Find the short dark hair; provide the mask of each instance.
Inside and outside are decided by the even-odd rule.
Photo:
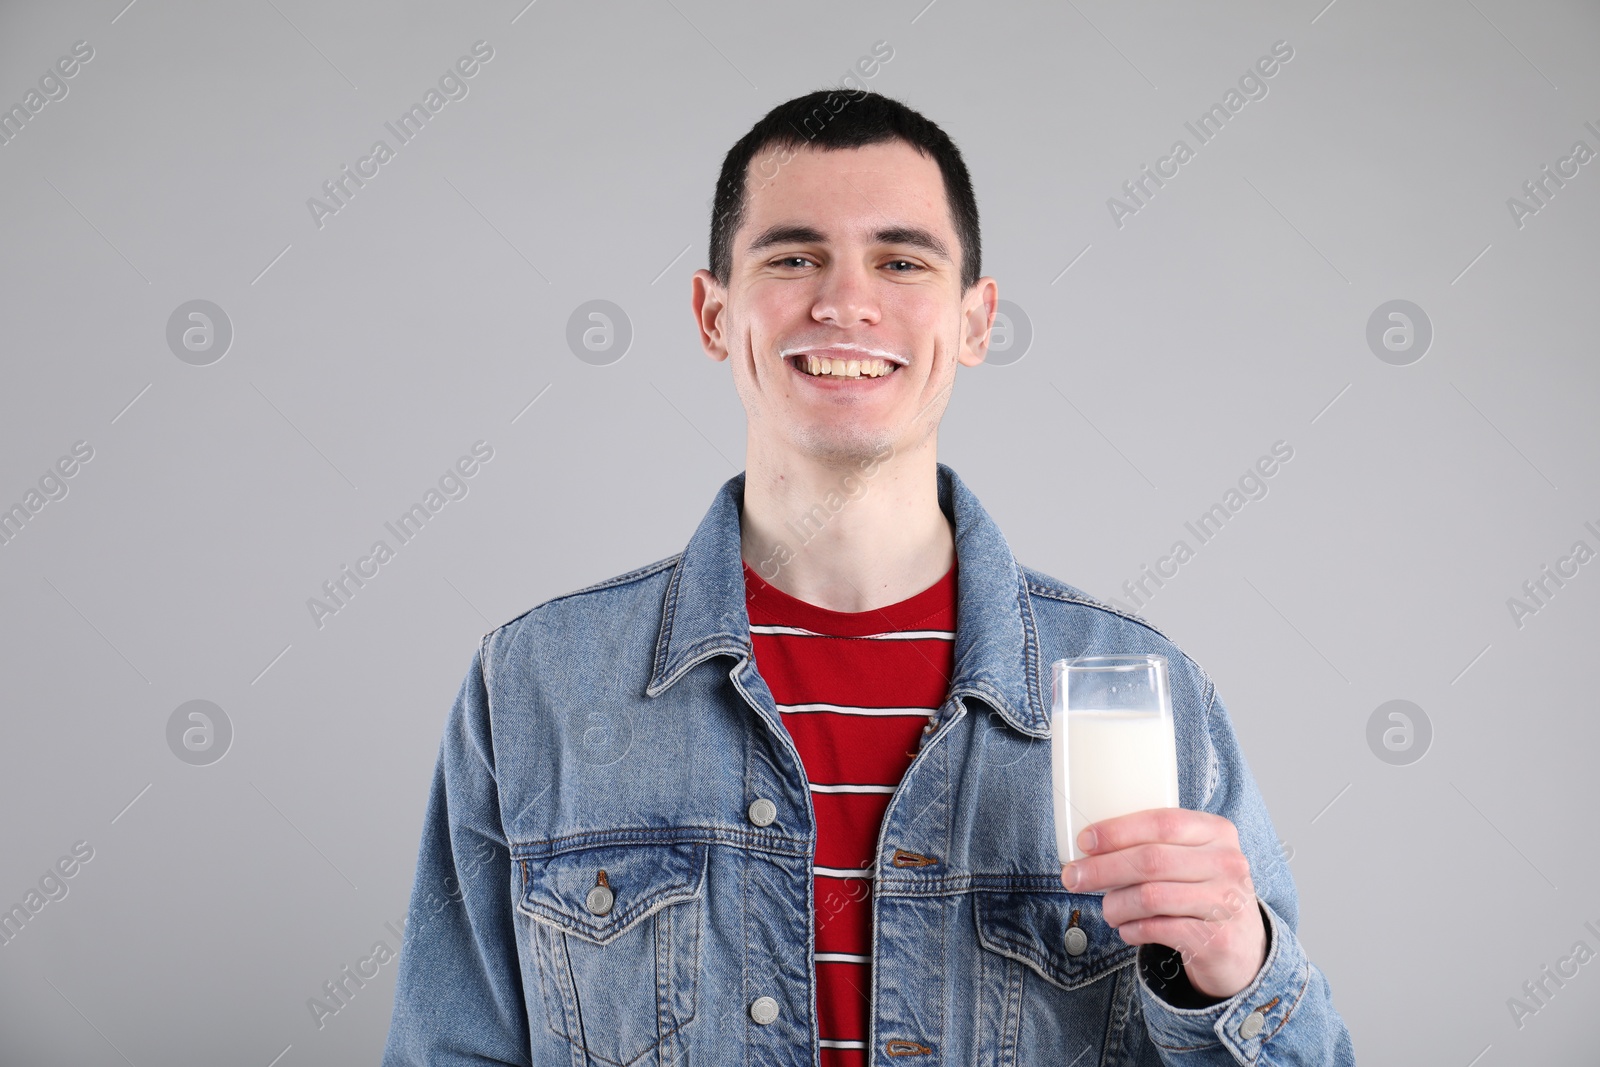
[[[868,90],[824,89],[800,96],[774,107],[733,146],[724,158],[713,204],[709,251],[710,271],[720,284],[727,286],[731,272],[733,238],[743,220],[747,171],[751,160],[768,148],[846,149],[900,140],[937,162],[942,175],[949,209],[961,250],[961,291],[971,288],[980,276],[981,252],[978,210],[969,175],[958,148],[940,127],[903,103]]]

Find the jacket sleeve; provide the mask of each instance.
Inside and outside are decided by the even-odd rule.
[[[510,857],[500,812],[484,663],[487,634],[474,654],[447,721],[432,782],[398,970],[394,1008],[382,1064],[386,1067],[451,1067],[515,1064],[532,1067],[511,893]]]
[[[1190,986],[1177,954],[1161,946],[1142,946],[1138,964],[1140,1000],[1150,1038],[1169,1067],[1230,1066],[1252,1064],[1339,1067],[1355,1064],[1350,1034],[1333,1006],[1327,977],[1309,960],[1295,933],[1298,921],[1297,893],[1261,794],[1247,766],[1224,705],[1208,679],[1206,686],[1206,727],[1214,762],[1207,779],[1213,782],[1202,809],[1228,817],[1236,826],[1241,846],[1250,863],[1252,880],[1268,934],[1268,955],[1254,979],[1234,996],[1217,1002]]]

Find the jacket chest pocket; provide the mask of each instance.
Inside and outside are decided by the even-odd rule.
[[[980,970],[991,977],[987,988],[995,1003],[1004,1004],[1000,1033],[1017,1037],[998,1046],[992,1062],[999,1064],[1044,1062],[1026,1049],[1071,1049],[1065,1060],[1080,1054],[1086,1037],[1099,1052],[1085,1061],[1104,1067],[1129,1067],[1160,1062],[1147,1042],[1137,998],[1136,947],[1125,943],[1103,919],[1102,896],[1061,891],[979,891],[974,894],[974,915],[980,951],[991,963]]]
[[[532,951],[537,961],[549,1029],[596,1059],[614,1065],[630,1065],[674,1036],[694,1019],[706,844],[648,844],[590,846],[539,858],[519,857],[522,885],[517,907],[531,922]]]

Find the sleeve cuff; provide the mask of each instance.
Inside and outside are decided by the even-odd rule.
[[[1156,1045],[1171,1052],[1223,1045],[1241,1065],[1258,1063],[1266,1044],[1284,1027],[1308,987],[1311,967],[1297,939],[1267,904],[1257,898],[1267,930],[1268,949],[1265,961],[1253,980],[1232,997],[1216,1000],[1191,986],[1176,952],[1159,946],[1147,953],[1148,945],[1140,949],[1137,965],[1141,1001],[1149,1034]]]

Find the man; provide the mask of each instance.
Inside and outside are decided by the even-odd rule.
[[[882,1064],[1338,1064],[1354,1062],[1348,1033],[1296,937],[1297,898],[1266,811],[1211,680],[1155,628],[1015,561],[1000,531],[954,472],[936,460],[936,434],[957,370],[983,361],[998,294],[994,279],[980,276],[977,208],[961,154],[939,128],[902,104],[865,91],[809,94],[775,108],[727,153],[718,183],[708,269],[695,272],[692,305],[706,354],[728,364],[748,417],[747,470],[726,482],[683,553],[539,605],[482,638],[448,721],[427,815],[385,1064]],[[1170,661],[1182,806],[1108,819],[1083,831],[1084,860],[1062,867],[1056,859],[1048,743],[1049,663],[1064,656],[1158,652]]]

